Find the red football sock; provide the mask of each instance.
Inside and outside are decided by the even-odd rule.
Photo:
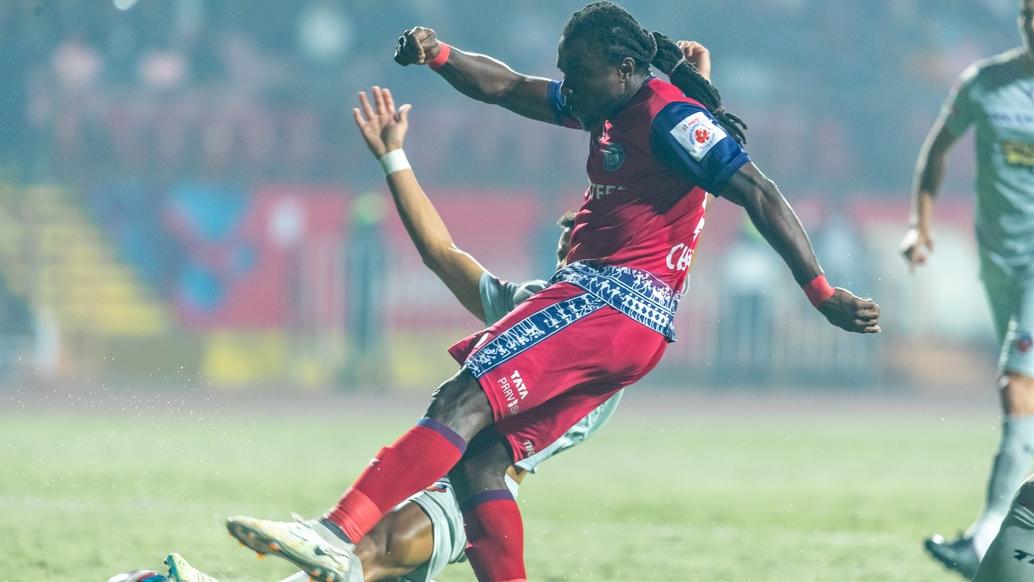
[[[391,446],[383,448],[343,497],[324,517],[339,526],[353,543],[357,543],[385,514],[403,500],[425,488],[444,475],[459,461],[466,447],[466,441],[447,426],[425,417]]]
[[[462,504],[465,529],[468,541],[466,554],[479,582],[527,582],[523,553],[523,526],[519,507],[507,489],[482,493],[469,498]]]

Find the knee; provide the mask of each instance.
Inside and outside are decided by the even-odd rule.
[[[1023,373],[1009,371],[1004,373],[1001,377],[1000,381],[1003,389],[1018,391],[1034,391],[1034,378]]]
[[[450,472],[450,478],[455,484],[458,490],[477,489],[481,489],[491,480],[492,472],[489,465],[479,460],[475,459],[463,458]]]
[[[450,476],[457,491],[457,495],[462,498],[481,492],[506,489],[505,476],[513,461],[507,448],[495,443],[491,445],[463,458],[450,472]]]
[[[493,419],[491,407],[486,396],[475,378],[468,372],[462,370],[456,376],[442,384],[433,394],[431,403],[425,415],[447,426],[469,442],[479,431],[490,424]]]
[[[1034,378],[1017,372],[1006,372],[1000,378],[999,383],[1002,395],[1003,407],[1008,414],[1015,415],[1029,415],[1034,414]]]

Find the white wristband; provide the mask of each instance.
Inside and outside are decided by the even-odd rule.
[[[411,166],[403,149],[396,149],[387,153],[379,159],[379,161],[386,176],[387,176],[399,171],[411,169]]]

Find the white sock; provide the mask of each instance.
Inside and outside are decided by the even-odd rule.
[[[312,578],[305,572],[301,571],[297,573],[282,580],[281,582],[309,582]]]
[[[978,557],[982,559],[1001,528],[1005,516],[989,512],[985,510],[971,526],[963,536],[971,538]]]
[[[966,533],[967,537],[972,537],[978,556],[982,557],[990,545],[1008,512],[1013,497],[1019,487],[1024,481],[1034,460],[1034,415],[1010,415],[1005,417],[1000,445],[994,460],[988,484],[985,507],[982,513]]]

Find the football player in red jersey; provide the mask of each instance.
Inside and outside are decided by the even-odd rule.
[[[460,508],[448,479],[443,479],[394,508],[351,550],[361,564],[352,578],[368,581],[430,582],[450,564],[465,561],[464,550],[467,543]],[[475,258],[455,246],[444,222],[431,201],[416,181],[400,172],[387,177],[394,203],[414,245],[428,266],[472,314],[491,325],[522,301],[545,286],[546,281],[536,280],[515,284],[498,279],[484,268]],[[622,394],[618,393],[577,423],[560,439],[536,455],[510,467],[506,480],[514,494],[525,477],[544,461],[583,442],[605,425],[614,413]],[[356,118],[365,140],[379,158],[385,140],[384,135],[396,130],[403,121],[397,112],[385,115],[394,106],[390,92],[374,87],[374,106]],[[169,567],[167,579],[171,582],[218,582],[214,578],[197,569],[175,552],[164,560]],[[706,78],[710,78],[711,66],[709,49],[694,41],[678,41],[684,56]],[[557,222],[561,230],[556,251],[557,268],[562,268],[568,253],[575,213],[569,211]],[[308,582],[310,578],[307,572],[299,572],[281,582]],[[363,95],[364,110],[370,105]]]
[[[617,391],[651,371],[674,336],[673,317],[689,261],[670,261],[674,248],[693,250],[702,225],[707,190],[745,208],[755,226],[782,257],[812,303],[832,324],[852,332],[879,333],[879,306],[828,284],[795,213],[772,182],[759,171],[742,148],[744,124],[723,108],[716,89],[684,60],[680,47],[662,35],[648,33],[626,10],[610,2],[596,2],[575,13],[567,23],[559,47],[558,66],[565,76],[564,83],[518,74],[494,59],[460,51],[438,41],[431,29],[413,29],[402,36],[396,60],[403,64],[427,63],[465,95],[505,107],[527,117],[591,131],[588,170],[590,185],[576,218],[566,267],[556,273],[547,288],[528,299],[497,323],[455,344],[449,351],[464,367],[436,390],[423,420],[381,452],[324,518],[293,524],[238,516],[227,519],[230,532],[255,550],[279,553],[318,578],[347,581],[351,566],[326,532],[348,545],[363,538],[393,506],[448,472],[461,502],[468,541],[467,556],[479,580],[516,582],[527,579],[523,559],[523,529],[519,509],[503,481],[507,467],[536,452]],[[409,170],[398,144],[388,144],[381,161],[387,174]],[[651,76],[651,64],[670,77],[674,85]]]

